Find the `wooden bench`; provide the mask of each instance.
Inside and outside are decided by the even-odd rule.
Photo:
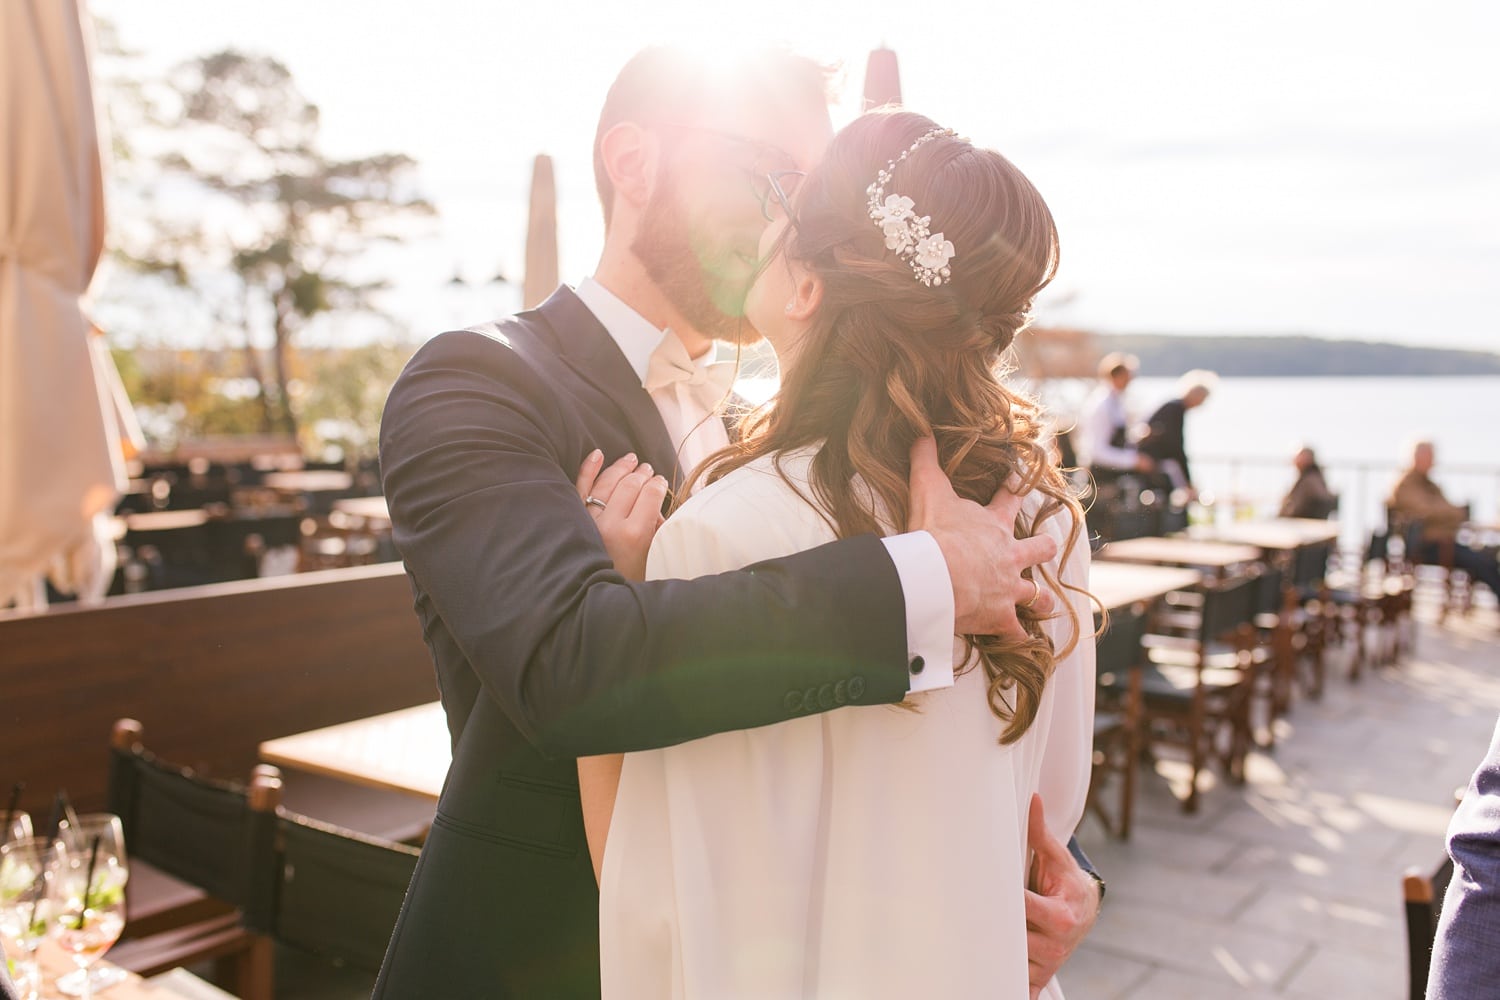
[[[255,766],[261,741],[430,702],[437,694],[433,669],[412,608],[411,589],[399,563],[110,598],[96,607],[58,606],[36,615],[0,614],[0,785],[26,781],[24,807],[40,820],[49,814],[54,791],[65,787],[80,810],[104,806],[111,726],[121,716],[141,720],[160,756],[210,775],[241,779]],[[432,815],[432,803],[313,778],[304,789],[289,781],[285,799],[292,809],[395,841],[419,836]]]

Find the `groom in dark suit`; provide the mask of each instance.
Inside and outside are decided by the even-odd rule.
[[[746,335],[738,312],[753,272],[771,173],[809,168],[830,137],[823,70],[800,58],[770,53],[728,73],[666,50],[647,50],[628,63],[609,93],[596,140],[595,165],[606,216],[606,246],[595,277],[516,317],[435,337],[418,352],[392,390],[380,434],[385,491],[453,738],[454,761],[374,995],[382,998],[598,997],[597,893],[584,837],[575,766],[578,756],[658,747],[850,704],[892,703],[913,691],[950,683],[953,632],[1001,633],[1018,629],[1014,605],[1035,593],[1020,571],[1055,552],[1049,539],[1016,540],[1004,514],[958,499],[936,469],[913,469],[913,532],[887,539],[859,537],[737,572],[693,581],[628,582],[616,572],[572,480],[595,447],[610,461],[629,452],[672,480],[726,438],[703,400],[711,341]],[[1088,876],[1074,866],[1037,924],[1057,965],[1091,923],[1098,897]],[[780,192],[795,175],[777,174]]]

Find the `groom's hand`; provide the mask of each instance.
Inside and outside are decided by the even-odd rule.
[[[961,634],[997,635],[1026,638],[1017,614],[1017,605],[1031,600],[1030,609],[1043,617],[1051,612],[1054,602],[1048,589],[1037,590],[1021,571],[1056,557],[1057,543],[1046,535],[1016,539],[1015,524],[1023,498],[1002,487],[987,507],[957,496],[939,463],[935,439],[925,436],[913,445],[911,456],[909,531],[927,530],[938,543],[948,567],[954,594],[956,631]]]

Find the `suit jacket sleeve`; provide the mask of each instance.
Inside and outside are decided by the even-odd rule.
[[[1431,1000],[1456,1000],[1486,995],[1500,979],[1500,881],[1500,723],[1498,723],[1488,754],[1476,773],[1449,827],[1449,851],[1455,866],[1442,909],[1430,969],[1427,997]]]
[[[540,753],[564,757],[647,749],[787,719],[789,694],[862,673],[869,703],[900,701],[908,689],[903,602],[896,572],[877,537],[863,537],[709,578],[631,584],[618,576],[573,485],[577,464],[594,443],[567,440],[562,403],[550,392],[538,391],[536,373],[517,353],[479,333],[441,334],[421,349],[391,391],[381,430],[381,462],[397,546],[416,585],[426,593],[484,688]],[[756,672],[736,668],[747,660],[762,665]]]

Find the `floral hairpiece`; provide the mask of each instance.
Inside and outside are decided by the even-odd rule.
[[[942,232],[930,233],[931,216],[916,216],[913,199],[897,194],[885,195],[885,189],[897,165],[925,143],[936,138],[957,135],[952,129],[934,128],[923,135],[878,173],[875,181],[867,189],[867,204],[869,216],[884,233],[886,246],[911,266],[918,280],[929,287],[940,285],[952,275],[948,264],[955,254],[953,244],[945,239]]]

